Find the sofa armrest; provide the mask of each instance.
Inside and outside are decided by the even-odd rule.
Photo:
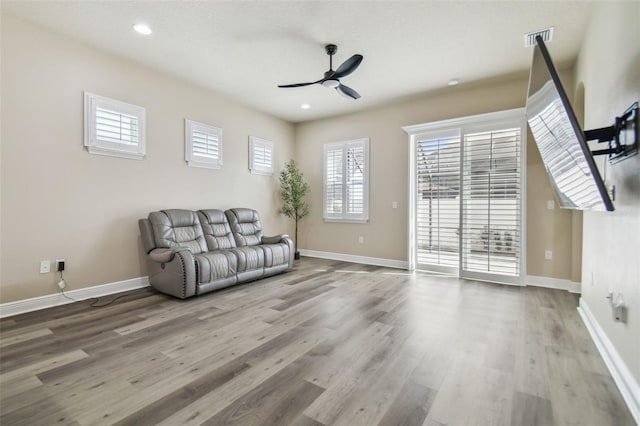
[[[169,249],[156,249],[149,253],[147,258],[147,262],[149,269],[149,281],[150,285],[160,292],[174,296],[182,299],[196,295],[197,291],[197,283],[195,260],[193,255],[189,249],[185,247],[176,247]]]
[[[185,247],[172,247],[174,248],[169,248],[155,249],[149,252],[149,257],[154,261],[161,263],[171,262],[173,259],[176,253],[183,251],[189,251],[189,249]]]
[[[295,253],[296,249],[294,245],[293,240],[286,234],[283,234],[275,236],[263,236],[261,242],[263,244],[286,244],[289,252],[287,262],[290,270],[294,267]]]
[[[281,235],[271,236],[263,236],[262,239],[261,243],[264,244],[275,244],[283,242],[290,237],[286,234],[279,234]]]

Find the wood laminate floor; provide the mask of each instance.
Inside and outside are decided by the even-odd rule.
[[[564,291],[531,287],[517,288],[304,257],[292,272],[183,301],[145,289],[133,291],[106,308],[90,308],[86,301],[1,320],[0,424],[5,425],[152,425],[426,425],[430,426],[497,425],[634,425],[632,417],[577,313],[577,297]]]

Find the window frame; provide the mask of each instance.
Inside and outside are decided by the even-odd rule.
[[[369,195],[370,157],[369,138],[361,138],[347,141],[329,143],[323,144],[323,221],[328,222],[359,223],[365,223],[369,221]],[[347,202],[348,181],[347,170],[347,150],[360,147],[364,148],[363,201],[363,211],[360,213],[354,213],[346,211]],[[327,170],[327,164],[328,154],[333,151],[342,151],[342,196],[341,198],[343,209],[342,213],[329,213],[327,209],[327,185],[328,181]]]
[[[87,92],[84,92],[84,144],[90,154],[94,154],[128,159],[143,160],[146,154],[145,132],[146,124],[146,112],[144,107],[135,105]],[[98,108],[119,114],[131,116],[136,118],[138,122],[138,136],[136,144],[119,143],[98,138],[97,110]]]
[[[213,169],[221,169],[223,165],[223,130],[220,128],[188,119],[185,119],[185,161],[189,167]],[[218,158],[213,159],[198,155],[194,152],[193,139],[194,132],[199,132],[209,136],[215,136],[217,143]]]
[[[274,142],[254,136],[249,136],[249,169],[251,174],[272,176],[274,172],[274,159],[275,155],[274,146]],[[261,146],[269,149],[270,153],[270,163],[268,167],[260,164],[256,164],[255,152],[255,148]]]

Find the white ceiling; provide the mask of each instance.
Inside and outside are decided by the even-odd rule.
[[[554,40],[548,45],[554,61],[561,63],[575,60],[584,34],[592,2],[504,1],[113,1],[4,1],[0,4],[3,12],[82,40],[87,44],[131,59],[224,94],[244,104],[292,122],[298,122],[366,109],[406,97],[444,88],[451,78],[460,78],[462,84],[528,70],[533,52],[523,47],[523,33],[555,26]],[[342,79],[342,83],[357,90],[363,98],[357,100],[346,99],[333,90],[317,85],[292,89],[279,89],[276,85],[319,80],[330,65],[323,46],[330,42],[338,45],[334,68],[354,54],[362,54],[364,59],[358,71]],[[132,23],[145,22],[154,30],[152,36],[143,37],[132,31]],[[312,106],[307,111],[299,108],[304,102]]]

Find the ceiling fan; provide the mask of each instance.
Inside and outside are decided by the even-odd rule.
[[[347,98],[357,99],[361,97],[355,90],[340,83],[340,79],[350,74],[355,71],[363,60],[363,55],[355,54],[344,62],[334,71],[332,67],[332,57],[337,51],[337,46],[333,44],[329,44],[325,46],[326,53],[330,56],[330,69],[324,73],[324,78],[313,82],[284,85],[279,85],[278,88],[289,88],[306,86],[316,84],[320,84],[325,87],[334,89]]]

